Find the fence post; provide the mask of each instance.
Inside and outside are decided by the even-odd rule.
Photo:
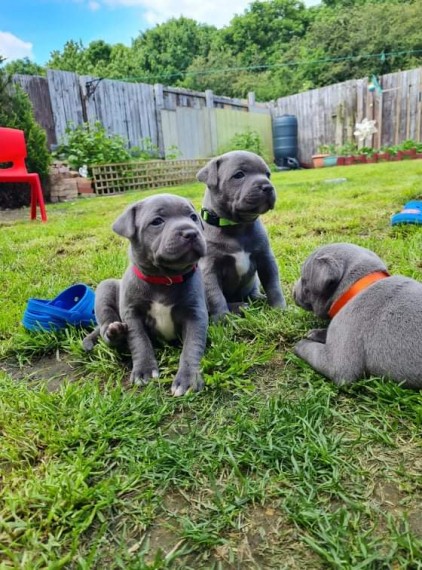
[[[212,90],[205,90],[205,94],[206,106],[208,108],[214,108],[214,95]]]
[[[163,137],[162,121],[161,112],[164,108],[164,93],[162,84],[154,84],[155,111],[156,121],[157,126],[158,144],[160,156],[164,158],[165,156],[164,135]]]
[[[248,95],[248,111],[250,112],[256,104],[255,92],[249,92]]]

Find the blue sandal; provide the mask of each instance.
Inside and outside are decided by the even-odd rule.
[[[403,207],[402,211],[396,214],[391,217],[391,225],[404,224],[422,224],[422,201],[410,201]]]
[[[94,290],[84,284],[80,283],[67,288],[62,292],[53,300],[46,300],[33,298],[29,299],[23,318],[23,324],[26,329],[31,330],[45,331],[62,329],[69,325],[78,326],[92,326],[96,324],[94,309],[95,295]]]

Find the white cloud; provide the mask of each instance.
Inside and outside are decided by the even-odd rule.
[[[115,7],[120,6],[125,6],[138,7],[144,12],[144,16],[151,25],[163,22],[173,17],[177,18],[182,15],[202,23],[212,24],[218,27],[227,25],[234,15],[243,13],[250,3],[250,0],[176,0],[102,0],[104,4]]]
[[[100,3],[94,0],[90,0],[88,3],[88,7],[89,7],[91,11],[96,11],[101,7]]]
[[[13,34],[9,32],[0,31],[0,55],[4,57],[9,61],[26,57],[33,58],[33,51],[32,53],[33,44],[29,42],[26,42]]]

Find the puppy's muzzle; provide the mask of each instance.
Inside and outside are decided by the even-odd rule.
[[[187,229],[184,229],[180,230],[180,236],[187,242],[194,242],[198,239],[199,235],[199,231],[195,229],[191,228]]]
[[[270,184],[265,184],[261,186],[261,190],[265,193],[270,193],[274,191],[274,189],[272,185]]]

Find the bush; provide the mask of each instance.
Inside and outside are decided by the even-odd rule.
[[[10,76],[0,69],[0,126],[5,127],[16,128],[24,131],[28,155],[26,163],[29,172],[35,172],[39,174],[45,191],[51,157],[48,150],[46,133],[35,121],[31,103],[27,95],[19,86],[12,83]],[[2,184],[0,188],[0,208],[15,208],[25,205],[29,205],[30,199],[29,191],[23,191],[21,184]]]
[[[226,146],[220,149],[221,154],[222,153],[235,150],[244,150],[252,152],[260,156],[269,163],[269,158],[266,154],[264,148],[260,135],[256,131],[248,130],[241,133],[236,133]]]
[[[54,154],[67,161],[70,167],[77,170],[86,164],[90,175],[92,165],[99,164],[126,162],[132,159],[131,154],[127,148],[125,140],[120,135],[108,135],[105,128],[101,123],[97,121],[93,124],[86,123],[76,126],[69,124],[66,130],[66,136],[67,142],[61,144]]]

